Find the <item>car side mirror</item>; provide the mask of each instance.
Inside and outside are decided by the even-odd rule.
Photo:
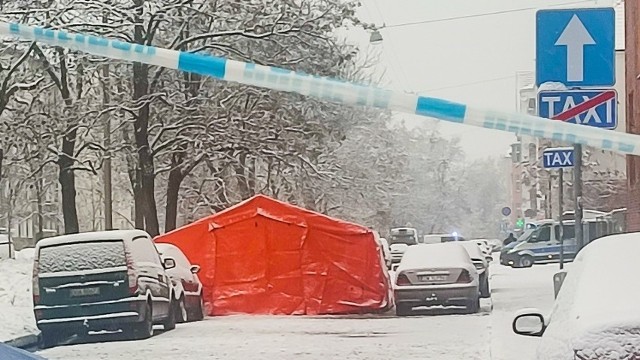
[[[163,262],[163,268],[167,270],[172,269],[176,267],[176,263],[174,259],[172,258],[165,258]]]
[[[192,265],[190,269],[191,273],[196,274],[201,270],[200,266],[198,265]]]
[[[516,316],[512,324],[512,328],[515,334],[526,336],[541,337],[544,333],[546,329],[545,321],[543,316],[539,313],[524,313]]]

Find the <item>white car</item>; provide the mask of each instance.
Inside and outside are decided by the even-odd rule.
[[[392,262],[391,255],[390,247],[386,238],[380,238],[380,241],[382,248],[385,264],[388,269],[391,269]]]
[[[197,274],[200,270],[200,266],[195,264],[191,264],[182,251],[175,245],[166,243],[157,243],[156,247],[162,258],[173,258],[176,264],[175,268],[167,270],[174,287],[175,298],[177,299],[180,310],[177,318],[177,322],[198,321],[204,318],[205,307],[203,299],[203,286]]]
[[[640,232],[605,237],[595,240],[580,251],[563,281],[550,316],[546,319],[537,309],[522,310],[513,321],[513,329],[517,334],[542,337],[537,352],[537,360],[603,360],[636,359],[640,358],[640,310],[637,303],[640,298],[640,287],[638,283],[640,264],[637,260],[640,253]],[[554,281],[563,278],[557,274]]]
[[[456,242],[451,243],[423,244],[408,247],[398,267],[394,289],[396,305],[396,312],[398,316],[410,315],[414,307],[425,306],[464,306],[470,314],[479,311],[479,276],[476,268],[464,247]]]
[[[459,242],[467,251],[472,261],[478,272],[480,285],[479,286],[480,296],[483,298],[488,298],[492,295],[490,294],[489,277],[489,263],[484,254],[481,250],[479,246],[474,243],[469,241]]]
[[[487,239],[475,239],[470,241],[474,242],[479,247],[487,259],[488,261],[492,261],[492,247]]]

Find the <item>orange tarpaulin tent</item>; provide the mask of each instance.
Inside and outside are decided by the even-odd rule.
[[[372,231],[365,227],[335,219],[260,195],[242,203],[156,238],[156,242],[174,244],[182,250],[192,263],[201,266],[200,278],[204,287],[204,298],[210,315],[224,315],[241,313],[260,314],[338,314],[375,312],[390,309],[393,300],[389,276],[383,261],[380,247]]]

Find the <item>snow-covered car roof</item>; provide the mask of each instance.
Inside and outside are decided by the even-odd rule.
[[[65,235],[42,239],[37,243],[36,247],[38,248],[69,243],[88,242],[100,240],[120,240],[131,239],[140,236],[149,236],[145,231],[139,230],[114,230],[110,231],[99,231]]]
[[[542,358],[564,359],[569,355],[557,351],[589,349],[595,351],[623,348],[620,344],[635,344],[634,351],[640,351],[640,311],[638,311],[638,299],[640,299],[640,286],[637,286],[640,272],[640,264],[637,260],[640,249],[640,233],[631,233],[605,237],[595,240],[582,249],[573,263],[559,293],[550,318],[549,328],[545,334],[539,350]],[[549,343],[565,344],[563,348],[545,345]],[[634,329],[631,331],[618,331],[623,329]]]
[[[472,241],[469,241],[459,242],[460,245],[465,248],[465,249],[468,253],[471,259],[477,259],[481,260],[486,261],[485,255],[480,248],[474,241],[476,240]]]
[[[457,242],[451,243],[421,244],[408,247],[402,259],[398,268],[398,272],[407,269],[411,269],[428,267],[441,268],[452,268],[459,267],[466,268],[471,267],[475,269],[472,263],[469,255],[465,248]]]

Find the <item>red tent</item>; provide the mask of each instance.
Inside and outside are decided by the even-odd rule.
[[[265,314],[330,314],[363,313],[387,310],[392,306],[392,295],[389,277],[377,242],[372,231],[365,227],[335,219],[260,195],[235,206],[158,237],[155,241],[174,244],[182,250],[191,262],[201,266],[200,278],[204,286],[204,299],[210,306],[209,315],[224,315],[238,313]]]

